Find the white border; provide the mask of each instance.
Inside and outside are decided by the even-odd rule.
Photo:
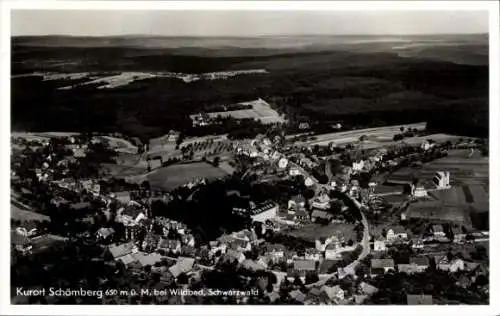
[[[500,315],[500,274],[497,267],[500,261],[496,246],[500,244],[498,229],[500,222],[499,214],[494,210],[496,205],[500,205],[498,192],[499,184],[498,179],[499,171],[498,167],[500,130],[498,126],[500,100],[498,94],[500,68],[498,60],[499,52],[498,42],[499,36],[499,7],[497,1],[345,1],[325,2],[321,1],[301,2],[276,1],[262,2],[222,1],[176,1],[170,2],[126,1],[24,1],[0,0],[2,10],[0,31],[1,35],[1,76],[0,97],[2,101],[0,118],[2,119],[0,144],[2,149],[1,177],[2,181],[1,200],[5,207],[0,214],[1,218],[0,241],[2,242],[0,300],[0,314],[15,315],[83,315],[96,314],[149,315],[181,314],[186,315],[249,315],[273,313],[275,315],[298,315],[306,313],[318,313],[344,315],[427,315]],[[381,306],[328,306],[306,307],[286,306],[281,307],[265,306],[226,306],[222,307],[206,306],[10,306],[10,263],[6,258],[10,258],[9,236],[10,214],[10,196],[9,189],[10,167],[8,154],[10,150],[10,14],[11,9],[96,9],[143,10],[147,9],[190,10],[377,10],[488,10],[490,15],[490,168],[490,255],[490,289],[491,293],[490,306],[433,306],[429,307]]]

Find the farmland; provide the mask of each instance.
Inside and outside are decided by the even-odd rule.
[[[397,134],[401,133],[400,128],[403,127],[406,129],[408,128],[417,129],[425,129],[425,122],[420,123],[408,124],[371,128],[349,131],[324,134],[319,135],[315,135],[315,139],[306,143],[308,145],[327,145],[331,142],[334,142],[336,144],[344,144],[358,141],[361,136],[369,134],[372,139],[377,139],[381,142],[387,142],[392,141],[393,136]]]
[[[161,189],[170,190],[193,181],[204,178],[210,180],[223,177],[228,174],[221,169],[210,165],[206,163],[192,163],[188,164],[177,164],[166,167],[159,168],[147,175],[147,179],[152,187],[161,188]]]
[[[239,110],[220,112],[212,112],[207,114],[210,118],[225,117],[232,117],[236,119],[245,119],[252,118],[260,121],[265,124],[275,123],[279,123],[284,122],[284,119],[280,116],[278,112],[271,108],[271,107],[268,103],[261,99],[256,100],[248,102],[240,102],[240,104],[246,105],[250,105],[253,107],[250,109]],[[193,118],[193,116],[190,117]]]
[[[310,146],[318,145],[323,146],[333,143],[336,145],[343,145],[355,142],[358,142],[365,149],[373,149],[383,147],[392,146],[400,143],[400,141],[394,141],[393,137],[401,132],[400,128],[402,127],[406,130],[410,128],[420,130],[425,129],[425,123],[416,123],[414,124],[381,127],[365,129],[316,135],[315,135],[313,140],[307,141],[303,143]],[[424,141],[430,139],[439,142],[453,141],[462,137],[458,136],[438,133],[429,135],[404,138],[404,142],[411,145],[419,145]],[[363,135],[366,139],[361,142],[359,140]]]
[[[19,206],[15,204],[18,204],[12,201],[11,202],[11,219],[23,221],[50,221],[50,218],[48,216],[22,208]]]
[[[482,157],[479,152],[475,152],[471,158],[468,158],[469,151],[467,150],[458,149],[449,151],[448,156],[443,158],[438,159],[432,162],[424,164],[423,168],[416,171],[418,177],[423,180],[431,180],[437,171],[450,171],[450,183],[453,185],[481,185],[487,188],[489,187],[489,164],[488,157]]]

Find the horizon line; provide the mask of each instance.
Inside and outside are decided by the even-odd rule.
[[[296,37],[319,36],[435,36],[458,35],[489,35],[489,32],[472,32],[468,33],[411,33],[389,34],[385,33],[373,34],[356,33],[352,34],[323,34],[319,33],[301,34],[273,34],[251,35],[188,35],[190,34],[182,35],[172,35],[150,34],[140,34],[142,33],[133,34],[99,35],[83,35],[61,34],[35,34],[11,35],[11,37],[62,37],[85,38],[100,38],[123,37],[153,37],[176,38],[188,37],[205,38],[252,38],[275,37]]]

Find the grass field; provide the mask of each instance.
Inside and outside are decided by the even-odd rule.
[[[284,233],[295,237],[304,239],[310,241],[314,241],[319,238],[323,237],[326,238],[336,234],[342,234],[346,240],[352,239],[354,242],[356,238],[356,235],[353,229],[355,225],[351,224],[334,224],[324,225],[314,224],[310,223],[298,229],[291,229],[288,231],[284,231]]]
[[[488,157],[482,157],[479,152],[475,152],[471,158],[468,158],[469,150],[453,150],[449,151],[448,156],[429,163],[424,164],[423,168],[418,170],[419,177],[424,180],[431,180],[434,175],[437,171],[450,171],[450,183],[453,185],[481,185],[487,188],[489,187],[489,161]]]
[[[134,145],[128,141],[124,139],[114,137],[106,136],[102,136],[103,140],[104,139],[108,142],[108,146],[112,149],[118,152],[135,154],[136,152],[137,154],[137,146]]]
[[[23,209],[22,205],[15,205],[18,204],[14,201],[11,201],[11,219],[23,221],[50,221],[50,217],[36,212],[25,209]]]
[[[142,167],[124,165],[112,164],[102,164],[101,167],[101,172],[106,176],[112,176],[118,178],[123,178],[142,174],[146,172],[146,168],[140,168]]]
[[[315,140],[304,143],[310,145],[328,145],[328,143],[333,142],[337,144],[344,144],[352,142],[358,141],[361,136],[370,134],[371,141],[379,140],[377,142],[385,142],[392,141],[392,137],[397,134],[401,133],[400,127],[421,129],[425,129],[426,124],[422,121],[421,123],[407,124],[372,128],[340,132],[317,135]]]
[[[147,179],[152,187],[160,188],[170,190],[188,183],[191,181],[204,178],[210,180],[223,177],[228,174],[223,170],[206,163],[191,163],[189,164],[177,164],[166,167],[163,167],[156,170],[147,175]]]
[[[217,112],[208,113],[206,114],[212,118],[221,117],[232,117],[236,119],[242,119],[253,118],[259,120],[265,124],[269,123],[284,122],[283,118],[280,116],[278,112],[271,108],[269,104],[261,99],[256,100],[248,102],[241,102],[241,104],[252,105],[252,109],[238,110],[233,111]]]

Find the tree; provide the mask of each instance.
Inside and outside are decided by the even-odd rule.
[[[213,166],[218,167],[220,163],[220,156],[219,158],[218,156],[214,158],[213,162]]]
[[[299,276],[295,276],[295,278],[293,284],[295,286],[302,286],[303,284],[303,283],[300,278]]]

